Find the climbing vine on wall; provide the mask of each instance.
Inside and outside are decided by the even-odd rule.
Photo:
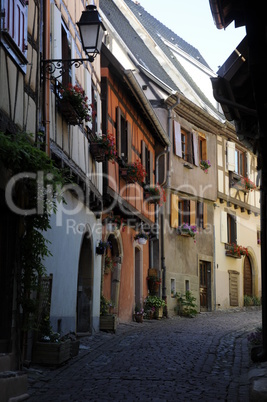
[[[49,156],[38,148],[33,142],[31,136],[25,133],[18,133],[14,135],[8,135],[0,132],[0,168],[5,168],[9,175],[9,183],[13,178],[12,191],[12,201],[22,212],[19,213],[18,237],[19,239],[17,259],[21,268],[17,270],[18,306],[22,311],[22,317],[20,325],[22,331],[26,332],[30,329],[34,328],[36,315],[38,308],[38,300],[35,296],[39,293],[40,279],[45,273],[45,268],[43,262],[44,258],[50,255],[49,247],[49,243],[44,234],[50,227],[50,214],[56,210],[57,189],[63,186],[65,182],[62,173],[53,163]],[[38,214],[38,204],[42,207]],[[37,213],[30,212],[35,210]]]

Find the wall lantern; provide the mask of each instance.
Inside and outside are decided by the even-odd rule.
[[[86,10],[83,11],[80,19],[77,23],[79,30],[83,49],[87,55],[87,58],[73,59],[63,60],[65,59],[58,59],[42,60],[41,62],[44,68],[45,73],[49,74],[52,77],[49,79],[57,79],[63,75],[70,67],[74,65],[76,69],[81,66],[85,61],[93,62],[97,54],[99,54],[101,49],[103,36],[106,29],[102,22],[101,18],[95,5],[93,0],[91,0],[90,5],[86,5]],[[56,72],[57,75],[53,74]]]
[[[82,41],[82,45],[84,50],[89,56],[89,61],[92,63],[96,55],[100,53],[102,43],[103,35],[104,37],[105,28],[102,22],[99,14],[93,1],[91,5],[86,6],[86,10],[82,12],[82,15],[79,22],[77,22],[78,27],[80,32],[80,36]]]

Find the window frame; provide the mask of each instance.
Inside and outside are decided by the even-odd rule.
[[[245,176],[246,166],[246,160],[245,156],[246,156],[245,152],[239,149],[240,148],[235,148],[235,170],[233,171],[239,175],[244,177]]]
[[[28,11],[28,2],[24,0],[3,0],[4,17],[1,21],[1,31],[2,35],[0,35],[2,43],[10,55],[22,70],[26,74],[27,56],[27,47]]]
[[[231,214],[227,213],[227,243],[230,244],[237,244],[237,227],[236,216]]]

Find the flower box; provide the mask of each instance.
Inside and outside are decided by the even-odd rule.
[[[59,365],[65,362],[70,359],[71,355],[71,341],[69,339],[63,342],[56,342],[52,343],[48,342],[36,342],[33,348],[33,353],[32,360],[34,363],[46,365]]]
[[[79,352],[80,341],[78,339],[76,340],[71,341],[70,350],[70,356],[73,357],[77,356]]]
[[[61,99],[59,103],[59,110],[60,110],[62,115],[69,125],[74,125],[72,126],[79,125],[81,122],[78,113],[76,112],[74,108],[68,100],[62,99]]]
[[[90,152],[94,159],[98,162],[104,162],[106,157],[105,151],[104,150],[102,146],[98,143],[96,143],[92,142],[90,145]]]
[[[117,318],[116,314],[108,315],[101,315],[100,318],[100,330],[103,331],[110,331],[115,333],[116,332],[117,324]]]
[[[225,255],[232,258],[241,259],[242,256],[237,254],[233,254],[231,251],[227,250],[225,253]]]

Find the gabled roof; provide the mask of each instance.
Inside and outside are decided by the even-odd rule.
[[[154,17],[150,14],[137,2],[130,0],[124,0],[127,5],[135,15],[143,26],[145,27],[151,36],[157,43],[161,47],[164,52],[166,52],[166,46],[163,46],[162,40],[160,40],[160,36],[161,36],[168,40],[181,49],[186,53],[201,63],[206,67],[210,68],[205,60],[197,49],[188,43]]]
[[[165,83],[172,88],[177,89],[175,84],[161,66],[159,62],[148,48],[140,37],[131,25],[127,19],[112,0],[100,0],[99,2],[101,11],[105,14],[106,17],[115,28],[119,35],[123,40],[132,53],[136,58],[138,62],[150,71],[157,77],[159,78]]]
[[[179,51],[180,50],[192,60],[201,68],[214,74],[198,50],[189,44],[160,22],[151,15],[137,2],[130,0],[122,0],[138,21],[140,25],[155,44],[155,47],[150,47],[144,39],[138,33],[131,22],[127,17],[116,5],[117,0],[100,0],[100,9],[135,58],[138,63],[175,91],[182,93],[187,97],[191,93],[189,99],[204,109],[208,109],[217,115],[220,119],[222,116],[215,107],[215,102],[211,92],[211,84],[209,96],[213,99],[210,100],[189,73],[186,67],[181,64],[175,56],[169,45],[170,44]],[[168,62],[169,65],[166,70],[159,61],[158,57],[160,50]],[[207,83],[210,78],[207,77]]]

